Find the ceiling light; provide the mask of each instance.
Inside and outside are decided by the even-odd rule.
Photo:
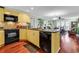
[[[60,18],[56,17],[53,17],[53,20],[58,20]]]
[[[29,8],[32,10],[34,10],[34,7]]]
[[[62,16],[68,13],[65,12],[67,11],[52,11],[54,12],[50,12],[45,15],[46,16]]]
[[[30,12],[30,10],[26,10],[26,12]]]

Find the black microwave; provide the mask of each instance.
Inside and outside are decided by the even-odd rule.
[[[4,14],[4,22],[9,22],[7,21],[16,22],[18,21],[18,16],[12,15]]]

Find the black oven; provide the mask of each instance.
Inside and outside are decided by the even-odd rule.
[[[5,44],[8,44],[19,41],[19,30],[17,29],[5,29]]]

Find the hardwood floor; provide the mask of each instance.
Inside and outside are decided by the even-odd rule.
[[[67,32],[63,35],[61,35],[61,48],[59,52],[62,53],[78,53],[79,51],[79,39],[76,35],[75,33],[71,32]]]
[[[0,49],[0,53],[43,53],[44,51],[42,49],[38,48],[38,49],[32,46],[30,43],[26,42],[16,42],[5,46],[1,48]],[[29,47],[25,47],[26,46],[27,46]],[[31,48],[33,49],[28,49]],[[29,45],[30,45],[31,46],[29,46]],[[32,52],[32,50],[33,50],[33,51]]]

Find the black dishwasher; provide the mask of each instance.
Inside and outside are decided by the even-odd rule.
[[[40,47],[45,51],[48,53],[51,53],[51,32],[45,32],[41,31],[40,34]]]

